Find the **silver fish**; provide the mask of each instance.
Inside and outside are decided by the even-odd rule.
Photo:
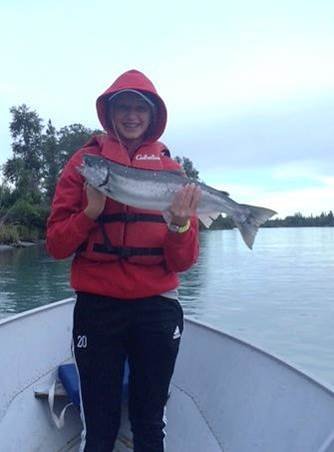
[[[202,193],[197,212],[199,218],[206,227],[210,226],[213,220],[223,213],[231,217],[239,230],[246,245],[251,249],[253,245],[258,227],[277,212],[266,208],[237,203],[229,197],[228,193],[215,189],[203,183],[190,179],[180,171],[158,171],[141,169],[125,166],[95,155],[85,155],[82,164],[78,170],[89,184],[109,197],[123,204],[137,208],[157,211],[161,212],[168,224],[170,220],[169,209],[176,192],[188,183],[194,183],[201,188]]]

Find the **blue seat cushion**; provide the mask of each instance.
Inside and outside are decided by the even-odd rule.
[[[76,406],[80,407],[80,401],[79,380],[77,371],[76,367],[74,363],[66,364],[58,366],[58,376],[64,387],[69,398]],[[123,396],[126,397],[128,396],[129,366],[127,360],[125,364],[123,383]]]
[[[58,376],[64,387],[69,398],[76,406],[80,407],[80,402],[79,381],[78,376],[75,364],[65,364],[59,366],[58,371]]]

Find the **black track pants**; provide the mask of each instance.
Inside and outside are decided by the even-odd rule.
[[[128,358],[130,370],[129,395],[129,413],[133,434],[135,452],[163,452],[164,424],[164,408],[179,346],[180,336],[183,330],[183,313],[179,302],[159,296],[134,300],[122,300],[78,292],[74,313],[73,339],[75,357],[80,377],[82,412],[84,427],[82,446],[80,450],[86,452],[112,452],[119,428],[120,418],[122,385],[125,359]]]

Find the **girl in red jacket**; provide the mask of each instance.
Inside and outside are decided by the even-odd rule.
[[[162,452],[164,448],[164,411],[183,327],[183,313],[177,297],[178,273],[191,267],[198,257],[198,226],[195,214],[201,192],[193,185],[188,185],[177,193],[170,208],[171,226],[167,226],[159,212],[135,209],[112,200],[85,183],[76,168],[80,165],[85,154],[99,155],[129,166],[156,170],[180,170],[164,145],[157,141],[165,129],[167,116],[166,107],[150,80],[138,71],[132,70],[121,75],[97,100],[97,113],[107,135],[96,136],[74,154],[64,169],[57,186],[47,229],[47,247],[50,254],[59,259],[74,255],[71,272],[71,283],[77,294],[74,312],[73,338],[74,352],[80,380],[81,398],[81,412],[84,428],[80,450],[86,452],[109,452],[113,449],[120,423],[121,396],[125,359],[129,364],[129,415],[132,427],[135,452]]]

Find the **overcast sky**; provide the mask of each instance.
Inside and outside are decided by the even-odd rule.
[[[1,25],[0,32],[1,67],[0,86],[0,164],[11,156],[9,125],[10,120],[9,107],[25,103],[47,121],[50,117],[57,128],[79,122],[90,128],[99,128],[95,110],[95,99],[120,73],[133,68],[143,71],[154,83],[167,104],[169,119],[163,139],[174,155],[190,157],[206,183],[227,190],[233,199],[243,203],[264,205],[277,211],[280,217],[297,212],[317,214],[334,208],[334,2],[330,0],[310,1],[306,0],[200,1],[130,1],[125,2],[72,0],[46,1],[2,0],[0,4]]]

